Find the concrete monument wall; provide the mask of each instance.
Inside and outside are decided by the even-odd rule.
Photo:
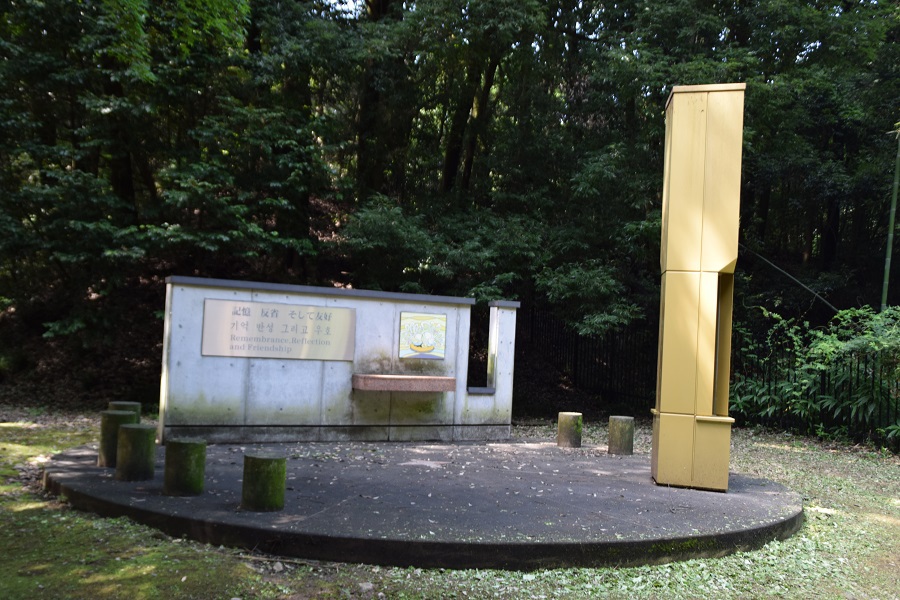
[[[197,436],[212,442],[375,440],[491,440],[508,438],[510,429],[516,302],[492,302],[489,338],[488,388],[467,388],[471,299],[181,277],[170,277],[167,283],[159,431],[160,441],[173,436]]]

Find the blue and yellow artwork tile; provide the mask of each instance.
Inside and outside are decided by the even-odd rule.
[[[399,358],[444,359],[445,355],[447,319],[446,314],[437,314],[402,312],[400,319]]]

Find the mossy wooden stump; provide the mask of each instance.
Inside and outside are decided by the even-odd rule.
[[[137,419],[136,423],[140,423],[141,417],[141,403],[128,401],[110,401],[108,404],[108,410],[125,411],[133,411],[137,415]]]
[[[270,512],[283,510],[284,505],[286,478],[286,457],[261,453],[259,454],[245,454],[244,459],[241,509],[258,512]]]
[[[204,439],[188,438],[170,439],[166,442],[163,494],[177,496],[189,496],[203,494],[205,478],[206,444]]]
[[[633,455],[634,426],[634,418],[625,416],[610,416],[609,421],[608,444],[608,454]]]
[[[121,425],[137,423],[137,417],[133,411],[111,410],[101,411],[100,441],[98,455],[98,466],[111,468],[116,467],[119,429]]]
[[[117,460],[115,478],[122,481],[141,481],[153,479],[154,475],[156,452],[156,425],[133,423],[121,425],[119,429],[117,451]]]
[[[559,447],[577,448],[581,448],[582,428],[583,424],[582,413],[574,412],[560,412],[558,416],[558,432],[557,443]]]

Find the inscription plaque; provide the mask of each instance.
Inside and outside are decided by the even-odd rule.
[[[356,314],[355,309],[244,301],[232,301],[204,299],[201,355],[214,356],[314,360],[352,361],[354,356]]]

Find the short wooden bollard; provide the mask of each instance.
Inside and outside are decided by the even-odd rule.
[[[100,441],[98,455],[98,466],[103,467],[115,467],[117,460],[118,435],[120,426],[124,424],[132,424],[137,422],[137,417],[133,411],[120,411],[108,410],[101,412]]]
[[[282,510],[284,505],[286,478],[286,457],[267,454],[245,454],[244,458],[241,508],[248,511],[269,512]]]
[[[165,495],[182,496],[201,495],[204,489],[205,476],[206,444],[205,440],[192,438],[182,438],[180,439],[169,439],[165,445],[165,459],[163,492]]]
[[[559,447],[581,448],[582,427],[583,427],[582,413],[574,412],[560,412],[558,416],[558,436],[557,443]]]
[[[122,481],[141,481],[153,479],[154,475],[156,452],[155,438],[157,429],[155,425],[134,423],[121,425],[119,429],[118,439],[117,460],[115,478]]]
[[[608,443],[608,453],[612,454],[633,455],[634,426],[634,418],[626,416],[611,416],[609,420]]]
[[[110,401],[108,404],[108,410],[129,410],[134,412],[137,416],[137,423],[140,423],[141,411],[141,403],[128,401]]]

